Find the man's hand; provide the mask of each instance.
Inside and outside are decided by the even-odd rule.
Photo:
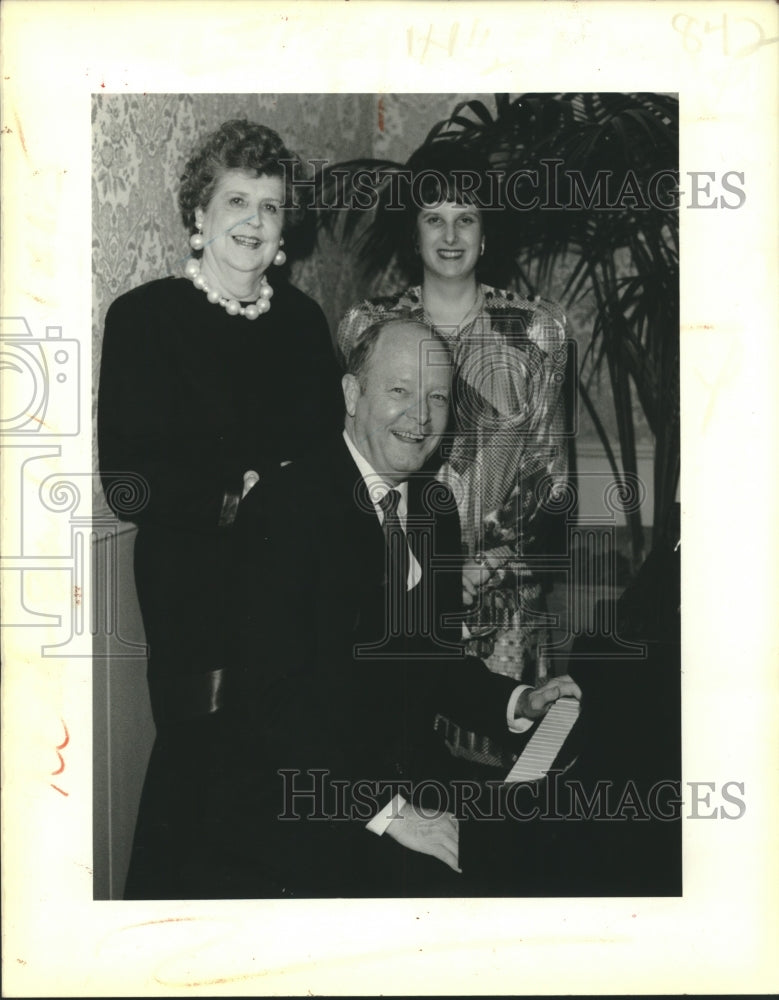
[[[543,685],[535,689],[522,691],[517,703],[514,717],[532,720],[537,720],[546,714],[552,704],[562,697],[571,697],[581,700],[581,690],[574,680],[568,675],[562,675],[548,681]]]
[[[459,828],[457,818],[450,813],[420,808],[405,802],[398,815],[387,826],[385,833],[406,848],[438,858],[455,871],[461,873],[458,863],[459,847]]]
[[[462,575],[463,595],[463,601],[466,606],[470,606],[476,601],[479,591],[483,586],[487,585],[503,566],[512,553],[508,547],[502,546],[491,550],[465,562]]]
[[[463,591],[463,603],[467,606],[471,606],[475,601],[477,597],[479,589],[488,582],[493,572],[489,566],[485,563],[479,563],[473,560],[468,560],[463,567],[462,581]]]

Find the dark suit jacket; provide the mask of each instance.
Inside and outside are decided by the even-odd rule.
[[[278,769],[322,770],[349,781],[446,781],[454,763],[433,726],[437,711],[477,731],[509,740],[505,710],[515,682],[491,673],[481,661],[464,655],[460,641],[461,577],[459,521],[452,493],[428,474],[415,475],[409,482],[407,534],[423,573],[418,590],[424,600],[409,636],[386,637],[387,549],[382,529],[351,455],[340,435],[310,459],[282,469],[274,482],[267,481],[251,492],[241,506],[235,533],[245,571],[239,583],[244,609],[241,634],[244,649],[240,682],[234,694],[243,716],[248,758],[268,764],[278,812],[282,808]],[[337,821],[336,838],[350,850],[373,835],[364,830],[366,818],[392,796],[386,791],[372,809],[365,808],[353,822]],[[313,840],[324,827],[310,824]]]

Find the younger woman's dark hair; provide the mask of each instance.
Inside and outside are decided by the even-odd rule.
[[[255,176],[263,175],[282,178],[285,186],[285,227],[297,225],[302,220],[304,209],[295,197],[294,170],[300,171],[300,159],[286,147],[278,134],[268,127],[241,119],[234,119],[224,123],[217,129],[204,138],[187,162],[180,183],[178,199],[183,224],[191,234],[195,231],[194,213],[197,207],[207,208],[220,177],[226,170],[239,169],[253,172]]]

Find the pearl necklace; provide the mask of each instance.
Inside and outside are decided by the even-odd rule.
[[[185,273],[192,281],[195,287],[205,292],[210,303],[221,305],[230,316],[240,315],[250,320],[255,320],[262,314],[268,312],[271,305],[270,300],[273,294],[273,290],[263,273],[261,280],[261,285],[259,297],[255,303],[243,307],[238,300],[223,295],[218,289],[210,287],[206,279],[201,273],[199,260],[190,257],[185,267]]]

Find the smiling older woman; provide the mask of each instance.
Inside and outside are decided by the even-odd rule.
[[[135,580],[149,649],[148,680],[157,736],[144,786],[126,892],[128,898],[180,898],[231,893],[231,886],[219,884],[219,859],[205,858],[204,839],[194,832],[208,806],[199,792],[218,766],[210,734],[221,725],[225,671],[230,661],[229,596],[233,566],[230,529],[244,493],[278,465],[298,459],[341,421],[342,407],[338,372],[325,319],[319,306],[283,278],[284,234],[299,221],[303,210],[293,202],[288,168],[295,158],[271,128],[233,119],[206,137],[187,163],[179,190],[179,205],[193,252],[182,277],[156,279],[117,298],[107,313],[102,355],[98,415],[100,469],[107,500],[119,517],[136,523]],[[135,484],[137,503],[127,506],[128,484]]]

